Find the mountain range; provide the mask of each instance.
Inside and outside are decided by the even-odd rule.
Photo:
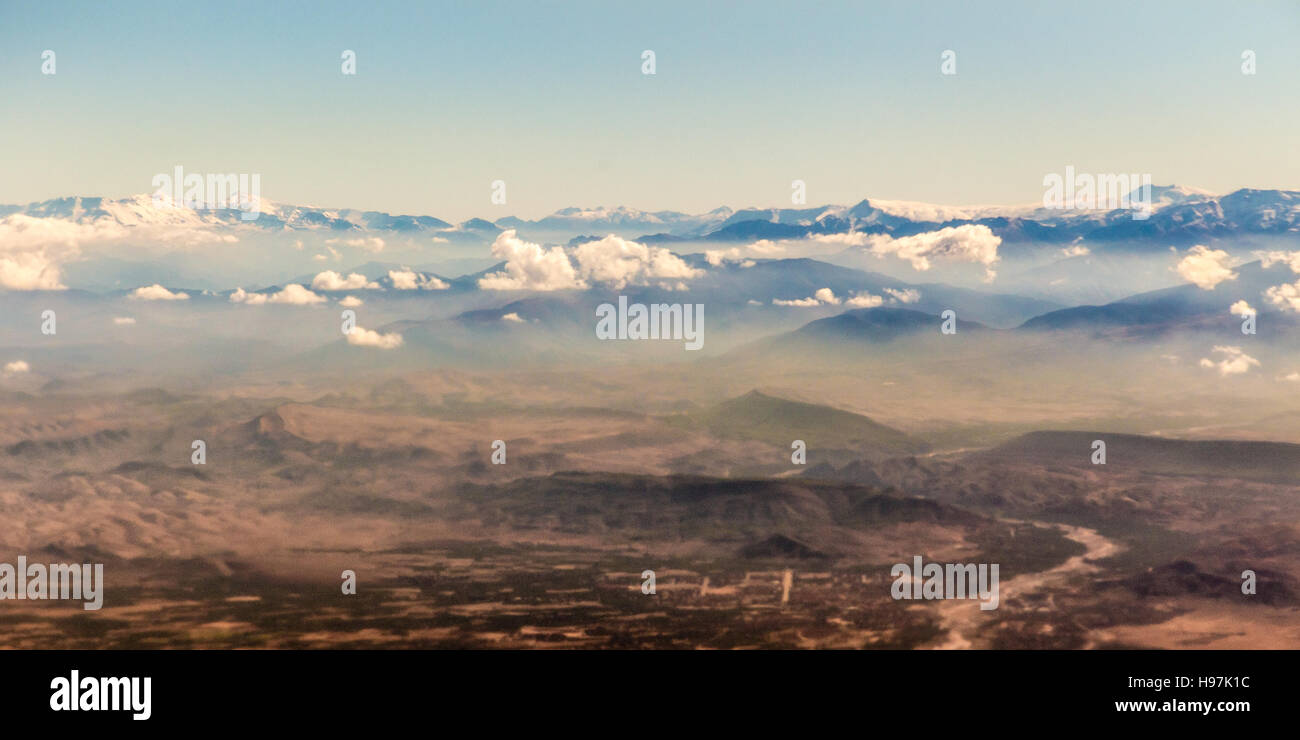
[[[1241,189],[1221,196],[1182,186],[1152,187],[1152,217],[1139,220],[1128,210],[1054,210],[1037,205],[960,207],[867,198],[851,206],[832,205],[795,208],[718,208],[698,215],[672,211],[644,211],[628,207],[566,208],[534,221],[509,216],[492,220],[474,218],[456,223],[432,216],[294,205],[261,199],[258,219],[243,222],[239,209],[198,210],[155,205],[149,194],[117,199],[97,197],[66,197],[19,205],[0,205],[0,219],[13,214],[81,223],[108,223],[126,228],[155,225],[178,227],[248,227],[271,231],[312,231],[350,233],[433,233],[452,241],[490,239],[507,228],[540,235],[614,233],[653,243],[678,240],[729,242],[763,239],[789,239],[854,232],[903,236],[963,225],[985,225],[1006,242],[1066,243],[1079,239],[1108,242],[1160,239],[1178,242],[1239,234],[1276,234],[1300,231],[1300,191]]]

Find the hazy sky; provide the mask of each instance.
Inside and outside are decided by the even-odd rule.
[[[565,206],[614,206],[701,211],[720,206],[789,205],[791,180],[806,181],[809,204],[848,203],[871,197],[960,204],[1040,201],[1044,174],[1061,171],[1150,173],[1157,184],[1177,183],[1223,192],[1243,186],[1300,188],[1300,1],[1244,2],[832,2],[440,3],[372,2],[0,2],[0,204],[70,195],[120,196],[151,191],[151,178],[180,164],[189,172],[260,173],[263,196],[280,201],[462,218],[536,217]],[[507,182],[507,205],[490,204],[490,182]],[[957,75],[939,74],[943,50],[956,51]],[[357,75],[341,75],[342,50],[357,52]],[[57,74],[41,74],[42,50],[56,52]],[[655,50],[657,75],[642,75],[641,53]],[[1256,53],[1257,75],[1243,76],[1241,53]]]

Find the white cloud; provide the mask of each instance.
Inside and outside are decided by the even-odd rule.
[[[1257,367],[1261,365],[1259,361],[1243,352],[1242,348],[1235,346],[1214,346],[1213,352],[1225,356],[1220,361],[1216,362],[1206,358],[1202,358],[1199,363],[1201,367],[1209,369],[1217,369],[1221,376],[1246,373],[1252,367]]]
[[[792,307],[812,307],[822,305],[816,298],[808,297],[809,298],[788,300],[778,299],[773,299],[772,305]]]
[[[1061,249],[1062,256],[1071,257],[1077,257],[1090,255],[1091,253],[1090,249],[1086,246],[1080,245],[1075,245]]]
[[[900,290],[885,287],[884,292],[890,295],[896,302],[906,304],[916,303],[920,300],[921,296],[920,292],[911,288]]]
[[[785,245],[765,239],[761,239],[747,246],[747,250],[757,255],[771,255],[784,253],[786,249]]]
[[[524,319],[521,318],[518,313],[514,312],[510,312],[505,314],[501,316],[501,320],[510,322],[514,322],[523,323]]]
[[[839,233],[819,234],[809,236],[807,240],[818,244],[837,245],[848,247],[860,247],[868,244],[873,235],[863,232],[851,231]]]
[[[946,260],[977,263],[985,266],[987,281],[996,278],[996,272],[991,268],[999,261],[998,248],[1002,240],[985,225],[968,225],[948,227],[931,232],[896,238],[881,234],[867,236],[862,239],[865,249],[878,257],[893,256],[909,261],[915,270],[924,271],[931,269],[931,260]]]
[[[132,317],[114,317],[112,322],[116,325],[133,325],[136,323],[136,319]]]
[[[1300,251],[1289,252],[1281,251],[1257,251],[1253,253],[1261,259],[1262,267],[1266,269],[1277,263],[1286,264],[1294,273],[1300,273]]]
[[[834,295],[833,291],[829,288],[822,288],[815,291],[813,296],[806,298],[789,300],[773,299],[773,305],[793,307],[811,307],[825,305],[837,305],[841,303],[841,299]]]
[[[700,273],[667,249],[652,247],[610,235],[602,239],[581,244],[574,251],[580,278],[589,282],[603,284],[618,289],[631,285],[644,285],[657,280],[677,280],[695,277]]]
[[[770,253],[774,251],[783,251],[784,248],[769,241],[763,240],[747,247],[733,247],[725,249],[711,250],[705,250],[706,261],[713,266],[720,266],[726,263],[736,263],[743,267],[753,267],[756,263],[749,257],[751,252],[761,255]]]
[[[1230,306],[1230,313],[1237,316],[1244,317],[1248,315],[1257,313],[1255,309],[1249,305],[1247,301],[1243,300],[1238,300]]]
[[[240,303],[248,305],[261,305],[266,303],[268,298],[267,294],[253,293],[247,293],[242,287],[238,287],[230,296],[229,301],[233,303]]]
[[[4,365],[4,374],[13,374],[26,373],[30,371],[30,365],[25,361],[20,360],[10,362]]]
[[[514,230],[506,230],[497,237],[492,246],[492,255],[507,262],[504,271],[489,274],[480,279],[479,287],[486,290],[527,290],[550,291],[588,288],[594,283],[618,289],[631,285],[645,285],[653,282],[674,281],[696,277],[700,273],[667,249],[651,247],[610,235],[602,239],[585,243],[570,250],[558,246],[546,247],[519,239]]]
[[[746,260],[740,247],[732,247],[731,248],[722,250],[706,250],[705,254],[706,260],[711,266],[719,266],[727,262],[741,262]]]
[[[818,301],[831,305],[836,305],[840,303],[840,299],[836,297],[830,288],[823,288],[815,291],[814,296]]]
[[[347,308],[351,308],[361,306],[364,302],[360,299],[353,296],[347,296],[339,301],[340,305]]]
[[[404,269],[389,271],[388,275],[392,281],[395,289],[400,290],[413,290],[417,289],[434,290],[444,290],[450,287],[447,283],[431,275],[426,276],[411,270]]]
[[[329,270],[318,273],[312,280],[311,288],[315,290],[330,291],[343,291],[365,289],[376,289],[380,287],[377,283],[369,281],[364,275],[357,273],[351,273],[345,277],[334,271]]]
[[[316,294],[299,284],[288,284],[280,291],[270,296],[268,302],[277,304],[300,305],[310,305],[322,303],[326,301],[324,297]]]
[[[137,288],[128,295],[128,298],[135,300],[147,300],[151,301],[162,300],[172,301],[173,300],[188,300],[190,296],[182,292],[172,292],[159,284],[154,284],[150,286]]]
[[[403,339],[401,335],[396,333],[381,334],[377,331],[365,329],[357,326],[346,336],[346,341],[354,346],[371,347],[382,349],[393,349],[402,345]]]
[[[517,238],[515,230],[506,230],[497,237],[491,248],[493,256],[506,261],[504,271],[485,275],[479,282],[479,287],[486,290],[520,290],[527,289],[544,291],[578,289],[587,287],[578,277],[577,272],[563,248],[557,246],[549,248]]]
[[[1300,382],[1300,372],[1293,372],[1279,379],[1291,382]]]
[[[87,224],[52,218],[36,218],[16,213],[0,219],[0,288],[15,290],[62,290],[61,265],[78,257],[80,253],[79,245],[84,242],[119,238],[125,235],[126,230],[116,223],[103,220]]]
[[[298,284],[288,284],[280,291],[272,294],[258,293],[249,293],[240,288],[231,294],[229,302],[249,305],[280,304],[287,305],[313,305],[325,302],[325,298]]]
[[[1295,283],[1269,287],[1264,293],[1265,298],[1272,304],[1284,310],[1300,312],[1300,280]]]
[[[846,305],[857,308],[873,308],[883,305],[885,299],[881,296],[876,296],[866,292],[861,292],[846,301]]]
[[[1212,290],[1221,282],[1236,279],[1237,275],[1230,267],[1231,256],[1224,250],[1212,250],[1202,245],[1196,245],[1189,250],[1187,255],[1178,264],[1175,269],[1182,278],[1204,290]]]

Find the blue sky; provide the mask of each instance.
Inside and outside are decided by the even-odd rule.
[[[121,196],[149,191],[152,177],[182,164],[188,172],[259,172],[263,196],[280,201],[462,218],[535,217],[565,206],[614,206],[701,211],[719,206],[788,205],[792,179],[807,182],[809,204],[848,203],[872,197],[956,204],[1033,202],[1042,198],[1044,174],[1064,171],[1150,173],[1157,184],[1178,183],[1222,192],[1245,186],[1300,188],[1300,2],[1093,2],[1080,9],[1049,2],[605,3],[370,3],[0,2],[0,204],[67,195]],[[1242,75],[1240,54],[1248,48],[1257,54],[1257,75]],[[957,52],[957,75],[938,73],[944,49]],[[357,75],[340,74],[342,50],[356,50]],[[507,183],[508,204],[490,204],[490,182]],[[641,51],[656,51],[657,75],[641,75]],[[57,74],[41,75],[41,51],[57,53]]]

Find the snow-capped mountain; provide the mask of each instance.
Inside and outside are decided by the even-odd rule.
[[[721,208],[695,215],[672,211],[649,212],[626,207],[566,208],[535,221],[509,217],[491,221],[475,217],[455,225],[438,217],[292,205],[261,198],[256,219],[245,220],[246,212],[236,209],[197,209],[175,206],[146,194],[117,199],[94,197],[67,197],[19,205],[0,206],[0,220],[18,215],[29,218],[130,228],[152,227],[289,231],[430,233],[452,241],[491,241],[504,229],[515,229],[524,234],[618,234],[631,238],[658,236],[658,241],[682,240],[732,242],[759,239],[789,239],[856,231],[904,236],[964,224],[984,224],[1006,242],[1093,240],[1191,239],[1246,233],[1276,234],[1300,231],[1300,191],[1243,189],[1221,196],[1182,186],[1153,186],[1151,217],[1136,220],[1131,210],[1048,209],[1039,204],[1015,206],[952,206],[867,198],[852,206],[830,205],[806,208]]]

